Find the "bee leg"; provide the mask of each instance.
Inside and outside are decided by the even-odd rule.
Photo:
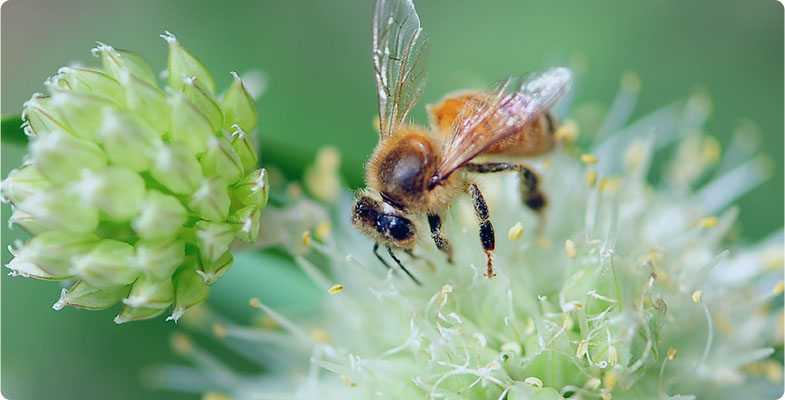
[[[380,261],[387,269],[392,269],[390,265],[386,262],[378,252],[379,246],[379,244],[378,243],[374,243],[373,250],[373,252],[375,255]]]
[[[391,257],[406,274],[418,285],[421,286],[421,282],[415,278],[401,262],[395,255],[392,250],[390,246],[385,247],[387,248],[388,253]]]
[[[492,252],[495,248],[495,235],[493,226],[489,218],[489,213],[487,205],[481,192],[476,184],[472,183],[469,187],[469,191],[473,202],[475,214],[478,218],[480,227],[479,232],[482,245],[487,257],[487,272],[486,276],[490,278],[495,276],[493,269]]]
[[[435,214],[428,214],[428,222],[430,227],[431,235],[438,249],[446,253],[447,257],[449,263],[453,264],[453,256],[452,249],[447,239],[443,235],[441,231],[441,219],[439,215]]]
[[[547,203],[545,196],[538,188],[540,179],[538,174],[528,165],[521,163],[497,163],[475,164],[469,163],[464,168],[471,172],[482,173],[489,173],[507,171],[517,171],[520,178],[520,189],[522,201],[532,210],[542,213]]]

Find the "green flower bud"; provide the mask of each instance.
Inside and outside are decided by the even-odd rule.
[[[242,178],[238,183],[231,187],[232,199],[241,206],[254,205],[261,208],[265,206],[267,202],[269,190],[269,183],[266,170],[262,168],[254,171]]]
[[[114,321],[116,324],[120,324],[133,321],[148,319],[156,317],[162,314],[165,310],[165,308],[138,308],[125,305],[118,316],[115,317]]]
[[[125,105],[123,89],[119,82],[107,74],[101,71],[86,68],[70,67],[62,67],[54,77],[50,78],[49,83],[52,88],[83,94],[96,95],[112,101],[117,105],[121,106]]]
[[[251,205],[253,206],[247,206],[237,211],[229,217],[228,222],[235,224],[238,230],[237,237],[247,243],[254,243],[259,234],[260,224],[260,218],[261,212],[259,207]]]
[[[174,309],[171,316],[166,319],[176,321],[182,316],[186,309],[199,304],[205,301],[209,294],[209,288],[203,279],[194,268],[182,268],[175,272],[173,278],[175,289]]]
[[[154,179],[171,191],[178,194],[190,194],[198,187],[204,178],[201,172],[201,166],[186,145],[179,143],[171,143],[159,147],[155,156],[153,166],[150,172]]]
[[[174,286],[170,275],[163,279],[151,278],[141,275],[133,284],[130,292],[127,297],[121,301],[126,305],[135,308],[149,308],[164,309],[171,305],[174,299]]]
[[[6,179],[0,182],[0,195],[3,201],[9,202],[17,204],[23,201],[38,192],[47,190],[53,186],[41,173],[39,169],[32,164],[23,164],[20,168],[12,170],[8,175]]]
[[[56,111],[51,104],[51,97],[36,93],[29,100],[24,103],[21,118],[25,121],[23,126],[26,134],[29,136],[42,135],[55,131],[63,131],[67,129],[60,119]]]
[[[215,176],[220,177],[226,184],[232,184],[238,181],[243,173],[243,166],[240,157],[226,138],[215,136],[211,136],[207,142],[207,153],[202,157],[203,174],[206,176]]]
[[[163,91],[151,84],[129,73],[124,73],[119,79],[125,88],[125,99],[128,109],[140,117],[152,127],[160,133],[167,132],[170,128],[170,111],[167,102],[167,96]]]
[[[170,236],[175,234],[180,230],[187,219],[188,213],[184,206],[174,197],[154,190],[150,190],[145,197],[141,212],[132,222],[132,226],[135,232],[144,238],[157,238]]]
[[[204,65],[194,56],[179,43],[174,35],[167,31],[161,37],[167,41],[169,45],[168,74],[170,87],[176,90],[184,91],[184,77],[196,77],[211,93],[215,93],[215,85],[212,77]]]
[[[198,216],[209,221],[225,221],[228,215],[230,206],[230,200],[226,185],[222,179],[216,177],[204,181],[188,200],[188,206],[191,210],[195,211]]]
[[[183,81],[184,85],[183,92],[190,102],[202,113],[206,116],[211,125],[211,129],[214,133],[220,131],[223,125],[223,113],[218,100],[212,92],[205,88],[201,82],[196,77],[183,77]]]
[[[213,262],[206,262],[201,265],[201,269],[196,271],[208,285],[212,285],[214,283],[230,269],[233,263],[233,257],[231,252],[227,251],[217,260]]]
[[[150,67],[142,57],[132,52],[116,49],[108,45],[99,42],[99,46],[92,50],[93,55],[101,58],[103,69],[114,78],[119,81],[124,73],[129,73],[151,84],[155,84],[155,76]]]
[[[75,138],[61,131],[55,131],[45,136],[39,137],[31,143],[30,148],[33,162],[41,171],[43,175],[56,183],[63,183],[78,179],[81,175],[81,171],[85,169],[98,169],[104,167],[107,162],[106,155],[95,143]]]
[[[76,195],[61,189],[53,189],[37,193],[17,205],[19,209],[31,215],[42,224],[53,229],[78,233],[90,233],[98,226],[99,214],[96,208],[83,204]]]
[[[126,112],[115,110],[107,110],[103,117],[103,123],[99,131],[99,138],[108,159],[112,164],[122,166],[135,171],[143,171],[148,169],[151,165],[156,146],[160,140],[158,133],[137,116]]]
[[[235,124],[246,132],[250,132],[255,128],[258,118],[258,114],[254,100],[248,92],[239,77],[235,72],[231,72],[233,79],[232,85],[225,95],[221,104],[224,118],[224,129],[230,132]]]
[[[243,166],[244,171],[250,171],[256,168],[258,160],[257,152],[252,140],[237,124],[231,126],[235,129],[232,133],[232,146],[239,156]]]
[[[75,256],[72,261],[73,265],[72,271],[75,276],[98,288],[106,288],[119,285],[126,285],[131,283],[139,276],[139,271],[131,266],[134,253],[134,247],[124,242],[111,239],[104,239],[89,252],[83,255]]]
[[[142,239],[135,244],[136,250],[135,255],[131,261],[131,265],[135,268],[144,272],[149,276],[159,280],[165,279],[171,277],[176,268],[182,264],[185,258],[185,242],[177,236],[168,240],[159,238],[153,239]]]
[[[139,213],[145,194],[145,183],[141,176],[130,170],[120,167],[110,166],[102,170],[86,172],[77,186],[80,197],[85,203],[96,207],[111,219],[121,221],[128,221]]]
[[[60,310],[66,306],[95,310],[100,310],[108,308],[120,301],[128,293],[130,286],[115,286],[108,288],[96,288],[82,281],[78,281],[71,289],[63,289],[60,298],[52,307],[55,310]]]
[[[220,223],[203,221],[199,221],[195,225],[197,242],[199,246],[201,256],[204,263],[209,264],[219,259],[229,248],[235,237],[237,230],[234,225],[226,223]]]
[[[33,269],[39,269],[52,279],[65,279],[71,277],[71,257],[87,252],[96,245],[99,239],[93,234],[76,234],[57,231],[49,231],[33,237],[27,244],[16,249],[8,247],[14,258],[5,266],[20,275],[25,275],[25,271]],[[33,267],[25,264],[33,264]]]
[[[180,142],[188,146],[192,154],[198,154],[205,151],[208,139],[214,136],[214,132],[207,117],[200,111],[183,95],[179,93],[173,93],[171,103],[171,121],[172,125],[170,131],[172,142]]]
[[[99,128],[103,122],[102,117],[104,109],[110,109],[116,107],[113,103],[102,97],[59,90],[53,91],[51,103],[59,112],[60,119],[67,128],[67,131],[76,137],[94,142],[97,141],[97,133]]]
[[[31,234],[36,235],[51,230],[52,228],[28,213],[12,205],[12,214],[8,221],[9,229],[14,225],[21,226],[23,229]]]

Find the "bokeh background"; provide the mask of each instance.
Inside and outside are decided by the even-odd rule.
[[[575,101],[601,110],[612,102],[622,75],[631,70],[640,76],[642,87],[633,119],[685,97],[695,90],[706,90],[712,97],[713,113],[705,128],[725,146],[736,128],[746,120],[758,125],[762,150],[773,162],[772,179],[740,199],[742,241],[762,237],[783,225],[783,6],[774,0],[626,1],[509,0],[486,2],[471,0],[420,0],[415,2],[432,42],[429,83],[422,103],[436,102],[445,92],[469,86],[483,85],[505,75],[557,64],[583,65],[583,76]],[[209,67],[219,88],[230,85],[230,71],[262,70],[268,78],[267,90],[258,101],[260,116],[259,134],[263,164],[279,166],[289,178],[298,178],[319,147],[330,144],[342,151],[344,179],[352,187],[362,186],[362,164],[377,140],[371,121],[377,109],[370,57],[371,0],[266,0],[262,1],[160,0],[113,1],[97,0],[11,0],[2,5],[2,87],[0,111],[4,117],[19,114],[23,102],[34,92],[43,91],[43,81],[61,66],[75,62],[97,66],[89,51],[97,40],[142,54],[158,72],[166,67],[167,45],[157,36],[168,29]],[[182,363],[169,348],[169,336],[179,327],[159,319],[117,326],[111,321],[117,309],[98,312],[50,309],[59,294],[59,284],[8,277],[2,272],[2,395],[11,399],[191,399],[199,396],[152,390],[141,379],[147,366],[164,363]],[[213,287],[210,305],[238,318],[247,317],[247,299],[254,296],[287,313],[307,313],[319,299],[282,255],[271,253],[243,254],[233,270]],[[20,164],[25,147],[5,140],[12,133],[3,131],[2,176]],[[7,228],[9,205],[2,205],[2,264],[11,259],[5,246],[25,233]],[[242,359],[236,359],[239,368],[254,372]],[[413,116],[425,120],[421,107]]]

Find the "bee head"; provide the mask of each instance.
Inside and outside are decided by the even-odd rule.
[[[357,229],[380,244],[400,248],[412,248],[415,243],[417,229],[415,223],[401,212],[363,193],[357,199],[353,207],[352,222]]]

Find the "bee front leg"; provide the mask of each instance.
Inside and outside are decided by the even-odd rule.
[[[392,269],[390,265],[386,262],[378,252],[379,247],[379,243],[374,242],[373,251],[374,254],[387,269]]]
[[[453,264],[453,256],[452,249],[450,245],[448,240],[444,237],[441,231],[441,219],[439,215],[435,214],[428,214],[428,222],[430,227],[431,235],[438,249],[446,253],[447,257],[449,263]]]
[[[489,173],[507,171],[517,171],[520,178],[520,190],[522,201],[530,208],[535,211],[542,213],[547,203],[545,196],[538,188],[540,180],[539,175],[529,166],[523,163],[496,163],[474,164],[469,164],[465,165],[465,169],[471,172],[482,173]]]
[[[412,275],[408,270],[395,255],[391,247],[387,246],[386,248],[387,248],[388,253],[391,257],[406,274],[418,285],[421,286],[421,282]]]
[[[477,185],[473,183],[469,185],[469,191],[473,202],[475,214],[479,221],[479,232],[482,245],[487,257],[487,275],[490,279],[495,275],[493,271],[492,251],[495,249],[495,235],[493,226],[489,218],[489,213],[487,205],[484,198]]]

